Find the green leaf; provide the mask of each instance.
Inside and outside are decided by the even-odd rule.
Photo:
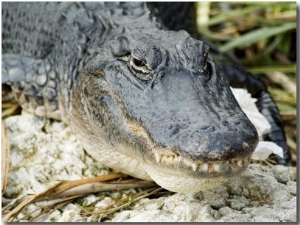
[[[283,73],[296,73],[296,68],[298,67],[294,64],[292,65],[284,65],[274,66],[276,65],[268,66],[251,67],[247,67],[247,70],[255,74],[266,73],[270,72],[279,71]]]
[[[226,52],[231,50],[237,47],[245,47],[264,39],[268,38],[275,35],[291,30],[296,29],[296,23],[287,23],[285,24],[277,27],[273,27],[269,28],[265,27],[255,30],[244,35],[240,37],[226,43],[222,46],[221,45],[220,49],[222,52]]]

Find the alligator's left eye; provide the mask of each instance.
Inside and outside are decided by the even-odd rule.
[[[136,72],[143,73],[147,74],[150,73],[150,69],[145,62],[132,56],[131,56],[129,60],[129,63],[131,66]]]

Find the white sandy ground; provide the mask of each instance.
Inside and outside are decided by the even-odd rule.
[[[214,189],[191,195],[185,194],[174,194],[170,196],[153,199],[143,199],[137,202],[131,209],[116,213],[109,221],[126,221],[131,222],[135,221],[170,222],[180,221],[185,222],[205,221],[222,222],[296,222],[296,184],[287,167],[277,165],[271,168],[252,164],[243,175],[230,180]],[[2,199],[2,205],[4,206],[17,197],[29,194],[36,194],[43,191],[60,180],[69,180],[97,176],[109,173],[109,169],[104,167],[91,158],[82,148],[70,128],[61,122],[52,121],[25,113],[21,115],[13,116],[4,121],[7,128],[7,134],[11,144],[10,164],[7,187]],[[50,222],[86,222],[93,221],[93,217],[80,215],[80,207],[76,204],[70,203],[61,210],[57,210],[40,220]],[[80,200],[84,205],[100,199],[95,208],[102,207],[114,202],[117,196],[125,196],[137,191],[133,189],[120,192],[110,192],[90,195]],[[20,218],[36,210],[36,214],[44,203],[40,202],[32,204],[17,217]],[[267,144],[267,148],[272,151],[278,147]],[[260,128],[262,133],[269,129],[267,125]]]

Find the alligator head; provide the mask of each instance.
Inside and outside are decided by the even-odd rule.
[[[231,91],[227,82],[216,64],[208,53],[208,47],[198,40],[193,39],[184,31],[179,32],[144,30],[140,32],[125,32],[112,40],[108,41],[86,59],[80,74],[83,101],[82,102],[89,128],[107,147],[127,156],[133,158],[142,164],[149,175],[161,186],[172,191],[181,192],[194,192],[212,187],[245,170],[250,161],[250,157],[258,142],[258,136],[256,130],[239,106]]]

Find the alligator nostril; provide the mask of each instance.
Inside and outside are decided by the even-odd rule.
[[[205,125],[201,127],[202,130],[206,132],[211,132],[215,131],[215,127],[210,125]]]
[[[224,127],[225,127],[226,131],[237,131],[237,127],[231,123],[226,120],[224,120],[221,122]]]
[[[207,125],[205,125],[200,128],[203,130],[209,129],[207,128],[210,126]]]
[[[225,121],[222,121],[222,125],[225,126],[229,126],[229,122],[227,120],[223,120]]]
[[[171,137],[178,133],[180,130],[180,125],[178,124],[173,124],[175,125],[170,125],[168,128],[171,132],[169,136]]]
[[[236,121],[235,124],[236,125],[240,125],[241,122],[240,121]]]
[[[158,74],[158,78],[159,76],[162,80],[165,76],[165,71],[160,71]]]

